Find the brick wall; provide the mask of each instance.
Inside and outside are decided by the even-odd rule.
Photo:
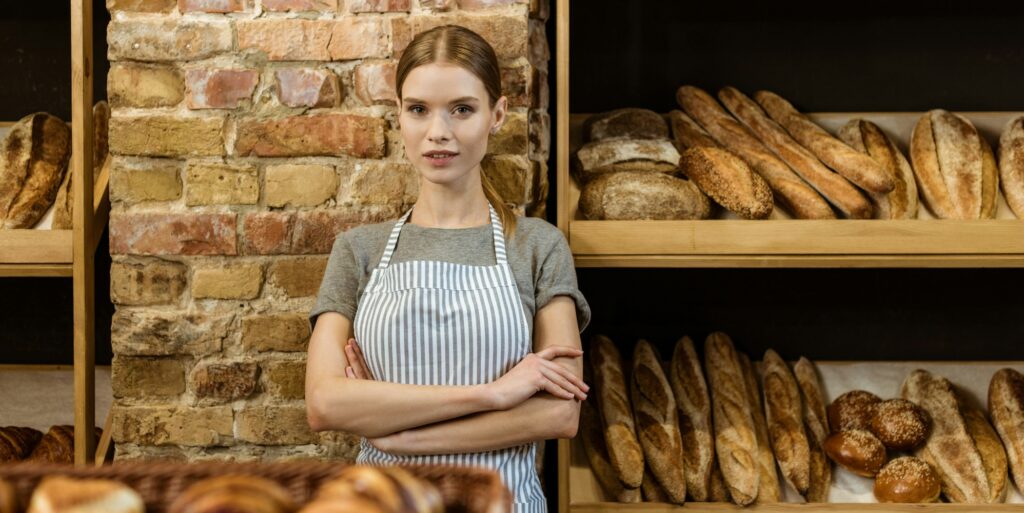
[[[547,82],[548,50],[543,25],[550,9],[546,0],[106,0],[113,17],[107,33],[111,66],[107,91],[113,111],[110,128],[112,212],[110,222],[111,294],[117,308],[112,325],[114,414],[113,434],[119,460],[157,458],[182,459],[355,458],[357,438],[341,433],[312,433],[307,427],[303,397],[305,351],[310,333],[307,321],[335,234],[358,225],[395,218],[417,198],[418,175],[404,157],[392,95],[397,57],[416,33],[444,23],[462,24],[482,34],[497,49],[512,115],[493,140],[483,168],[503,197],[522,214],[544,216],[550,131]]]

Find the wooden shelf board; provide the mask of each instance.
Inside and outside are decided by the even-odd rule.
[[[71,264],[0,264],[0,277],[71,277],[73,272]]]
[[[646,513],[688,512],[702,512],[745,511],[763,513],[777,512],[782,513],[805,512],[854,513],[878,513],[882,511],[895,513],[928,511],[958,513],[1021,511],[1021,504],[997,504],[983,505],[943,503],[939,504],[842,504],[838,503],[818,504],[797,504],[793,503],[771,504],[756,504],[745,507],[723,503],[700,503],[690,502],[683,506],[660,503],[643,503],[629,504],[594,502],[570,504],[569,508],[571,513],[600,513],[638,511]]]
[[[23,229],[21,230],[0,230],[0,264],[72,264],[72,230],[37,230]]]
[[[782,255],[760,256],[707,255],[577,255],[573,257],[577,268],[976,268],[980,267],[1017,268],[1024,267],[1024,255],[862,255],[856,256],[834,255]]]

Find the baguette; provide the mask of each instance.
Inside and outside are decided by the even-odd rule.
[[[744,376],[748,398],[754,423],[758,449],[759,479],[757,503],[779,503],[783,497],[776,468],[776,461],[771,448],[761,399],[762,395],[754,369],[746,353],[739,352],[738,356]]]
[[[994,425],[1004,444],[1014,480],[1019,490],[1024,490],[1024,375],[1013,369],[1005,368],[996,372],[991,380],[988,395],[988,407]]]
[[[632,412],[629,402],[620,354],[610,339],[597,334],[591,341],[590,353],[593,359],[593,367],[598,400],[598,406],[605,423],[605,439],[611,462],[625,488],[639,488],[643,477],[644,461],[643,452],[637,439]]]
[[[644,502],[650,502],[669,503],[670,499],[664,488],[659,484],[657,479],[651,472],[649,468],[645,468],[643,479],[641,487],[642,497]]]
[[[586,219],[603,220],[650,220],[705,219],[711,215],[711,203],[693,181],[659,173],[627,171],[606,173],[588,182],[582,189],[578,206]]]
[[[811,442],[809,444],[810,455],[809,460],[810,480],[805,500],[809,503],[827,503],[832,480],[832,471],[831,462],[824,452],[823,446],[813,441],[814,434],[810,430],[809,423],[805,423],[806,435]]]
[[[591,401],[583,401],[581,405],[581,432],[584,448],[594,475],[607,497],[618,502],[639,502],[640,497],[638,489],[628,489],[623,486],[616,472],[609,459],[604,434],[603,422],[598,411]]]
[[[723,333],[718,332],[708,335],[705,344],[705,364],[712,397],[716,452],[723,476],[733,501],[740,505],[749,505],[758,497],[759,473],[757,438],[743,374],[737,354],[729,337]]]
[[[668,497],[668,501],[677,504],[685,504],[686,490],[686,480],[684,468],[684,453],[679,431],[676,405],[669,382],[663,372],[660,359],[652,346],[645,340],[639,340],[635,345],[633,357],[633,370],[630,381],[637,435],[644,454],[644,460]]]
[[[788,366],[774,350],[769,349],[764,356],[764,397],[768,428],[771,439],[771,445],[784,477],[789,484],[801,495],[807,495],[810,479],[810,449],[804,426],[802,401],[798,384]]]
[[[785,99],[769,91],[759,91],[754,95],[757,101],[773,119],[781,125],[796,140],[823,162],[850,181],[867,191],[884,194],[894,190],[894,179],[874,159],[855,150],[846,145],[798,111]]]
[[[730,502],[729,491],[722,474],[720,466],[716,457],[712,466],[711,477],[709,487],[708,502]]]
[[[805,417],[812,432],[815,436],[814,440],[821,445],[830,432],[823,392],[821,388],[821,381],[815,365],[805,357],[801,357],[794,366],[794,375],[800,388]]]
[[[790,169],[788,165],[782,161],[759,141],[747,128],[732,117],[706,92],[698,88],[690,86],[681,86],[676,93],[677,102],[689,116],[703,127],[719,145],[733,152],[742,159],[767,182],[779,202],[797,218],[808,219],[835,219],[835,214],[822,197]]]
[[[707,384],[692,341],[689,337],[684,337],[676,343],[671,362],[669,377],[678,409],[680,433],[685,455],[684,460],[688,493],[696,502],[704,502],[708,500],[709,490],[714,463],[714,439],[711,418],[711,406]]]
[[[992,426],[985,417],[984,413],[973,407],[965,406],[961,403],[967,430],[979,452],[984,466],[990,489],[988,499],[989,503],[1000,503],[1005,501],[1007,490],[1008,465],[1006,452],[1002,443]]]
[[[1008,122],[1001,135],[999,142],[999,161],[998,165],[1001,185],[1004,196],[1012,211],[1020,219],[1024,219],[1024,115]],[[1018,480],[1018,487],[1022,484]]]
[[[735,88],[727,87],[719,91],[719,98],[729,111],[759,137],[761,141],[847,217],[856,218],[867,218],[871,216],[872,208],[868,200],[842,176],[829,169],[813,154],[798,143],[781,126],[766,115],[760,106]]]
[[[703,128],[687,114],[679,110],[671,110],[668,115],[672,133],[675,142],[678,150],[682,151],[689,148],[709,147],[714,148],[721,148],[722,146]]]
[[[944,495],[953,502],[972,503],[987,503],[990,497],[991,490],[982,457],[968,432],[965,420],[960,410],[958,399],[951,383],[943,377],[933,375],[926,370],[915,370],[906,378],[901,388],[902,397],[917,404],[926,410],[932,419],[932,430],[924,446],[917,450],[918,456],[932,464],[941,480]]]
[[[839,130],[840,139],[853,148],[874,158],[894,179],[894,190],[885,194],[868,192],[875,205],[875,217],[881,219],[913,219],[917,217],[919,205],[918,200],[918,192],[912,168],[906,158],[891,139],[874,123],[861,119],[852,119]]]
[[[991,175],[991,168],[985,164],[987,143],[983,145],[981,138],[974,126],[962,116],[938,109],[928,112],[920,118],[913,131],[911,139],[911,157],[916,178],[926,204],[937,217],[945,219],[979,219],[991,214],[985,210],[987,195],[994,195],[999,183]]]

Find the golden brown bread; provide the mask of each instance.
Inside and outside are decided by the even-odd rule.
[[[688,115],[679,110],[671,110],[668,115],[670,125],[673,137],[677,147],[681,152],[686,149],[691,148],[705,147],[720,148],[722,147],[710,134]]]
[[[749,168],[744,161],[724,149],[708,147],[697,147],[685,150],[681,155],[679,166],[683,173],[697,184],[700,189],[720,205],[746,219],[764,219],[770,215],[773,207],[772,194],[766,182]]]
[[[828,166],[864,190],[879,193],[888,193],[894,189],[894,180],[877,162],[870,157],[856,151],[834,137],[797,110],[786,100],[774,93],[767,91],[758,91],[755,95],[756,102],[761,105],[771,118],[780,124],[797,141]]]
[[[987,145],[983,146],[980,136],[975,128],[965,117],[937,108],[925,114],[919,119],[912,133],[910,149],[913,166],[921,194],[926,204],[936,217],[947,219],[979,219],[983,217],[984,197],[993,185],[991,177],[987,178],[984,153]]]
[[[874,487],[874,494],[880,503],[928,503],[937,501],[941,491],[941,482],[929,464],[919,458],[911,457],[900,457],[892,460],[883,467],[876,477]]]
[[[835,218],[835,214],[824,199],[812,188],[794,173],[792,169],[761,143],[753,133],[730,115],[707,92],[692,86],[683,86],[678,89],[676,96],[678,103],[692,119],[698,123],[722,146],[735,154],[742,159],[767,182],[773,192],[776,201],[798,218],[809,219],[828,219]]]
[[[676,405],[670,384],[663,371],[660,359],[651,344],[641,338],[634,347],[633,366],[631,376],[631,392],[637,436],[644,453],[644,460],[668,497],[668,501],[677,504],[685,503],[686,493],[685,459],[679,429]]]
[[[874,477],[887,461],[887,453],[883,443],[869,431],[860,429],[853,429],[834,433],[827,438],[823,446],[826,454],[834,461],[856,474],[866,477]]]
[[[74,462],[74,427],[69,425],[57,425],[51,427],[41,439],[32,452],[26,459],[32,461],[70,464]],[[103,434],[99,427],[95,427],[95,435],[97,439]]]
[[[602,140],[588,143],[581,147],[574,156],[573,169],[580,182],[585,183],[603,174],[621,171],[630,171],[664,173],[676,173],[678,165],[679,154],[673,143],[667,139],[619,139]]]
[[[877,408],[882,401],[879,397],[872,393],[861,390],[853,390],[844,393],[835,399],[827,408],[828,420],[833,432],[838,432],[850,430],[869,430]]]
[[[7,426],[5,427],[0,427],[0,463],[12,462],[21,460],[29,456],[40,440],[43,437],[43,433],[33,428],[25,427]]]
[[[651,472],[649,468],[645,468],[644,476],[641,487],[643,502],[654,502],[669,503],[670,499],[664,488],[659,484],[657,479]]]
[[[611,340],[601,335],[596,335],[591,340],[590,354],[592,359],[599,409],[605,423],[605,438],[611,462],[625,488],[639,488],[642,482],[644,465],[643,451],[638,440],[624,376],[621,356]]]
[[[990,488],[988,501],[992,503],[1005,502],[1007,490],[1008,464],[1005,449],[997,434],[982,412],[976,408],[968,406],[961,401],[961,411],[963,412],[967,430],[980,454],[984,465]]]
[[[220,511],[244,511],[256,513],[272,513],[291,512],[297,509],[293,499],[285,489],[275,482],[261,477],[245,475],[223,475],[203,479],[192,484],[173,501],[168,509],[168,513],[216,513]]]
[[[660,173],[625,171],[605,173],[589,181],[582,189],[579,204],[580,209],[586,219],[603,220],[653,220],[704,219],[711,215],[711,203],[693,181]]]
[[[823,443],[829,432],[829,420],[827,416],[823,391],[819,374],[815,365],[805,357],[801,357],[793,367],[794,375],[800,388],[805,419],[819,444]]]
[[[810,458],[810,481],[807,493],[805,496],[806,501],[810,503],[823,503],[828,502],[829,492],[832,480],[832,472],[831,463],[825,454],[822,445],[814,441],[813,437],[815,436],[811,431],[806,418],[805,420],[805,429],[809,440]]]
[[[782,493],[776,468],[776,462],[770,444],[762,399],[762,395],[753,366],[745,353],[737,352],[743,374],[754,424],[758,450],[757,454],[759,479],[757,503],[776,503],[781,501]]]
[[[985,503],[989,500],[991,490],[982,458],[967,429],[954,388],[948,380],[921,369],[912,372],[904,381],[901,388],[901,396],[917,404],[927,411],[932,421],[932,430],[924,446],[917,450],[916,455],[931,464],[942,481],[943,494],[953,502]]]
[[[0,229],[30,229],[43,217],[54,201],[67,169],[71,150],[70,129],[61,119],[45,113],[36,113],[26,116],[13,125],[0,145]]]
[[[637,489],[628,489],[623,486],[615,470],[610,461],[604,436],[604,427],[598,411],[591,401],[587,400],[581,403],[580,432],[585,450],[594,476],[609,499],[620,502],[637,502],[641,499]],[[588,383],[592,381],[585,379]]]
[[[101,169],[108,154],[108,131],[110,110],[106,100],[95,103],[93,110],[93,128],[94,132],[93,151],[93,184],[97,180]],[[73,229],[73,183],[71,166],[65,174],[56,197],[51,229]]]
[[[43,479],[34,489],[26,513],[69,513],[82,512],[127,513],[144,513],[145,509],[143,501],[139,494],[127,486],[117,481],[98,479],[74,479],[61,476],[51,476]],[[258,509],[253,512],[259,513]]]
[[[806,495],[810,482],[810,450],[804,427],[803,408],[799,386],[788,366],[774,350],[769,349],[765,354],[763,360],[763,375],[765,408],[772,449],[778,462],[784,478],[800,495]]]
[[[827,167],[813,154],[791,137],[784,128],[770,118],[759,105],[735,88],[725,87],[719,93],[719,98],[729,111],[759,137],[761,141],[795,171],[803,179],[848,217],[855,218],[870,218],[872,213],[872,208],[866,197],[844,178]]]
[[[988,395],[988,407],[995,428],[1002,439],[1014,480],[1018,489],[1024,490],[1024,375],[1013,369],[1005,368],[996,372],[991,380]]]
[[[894,189],[888,193],[868,193],[875,205],[875,219],[916,219],[918,211],[918,192],[913,170],[906,158],[891,139],[874,123],[859,118],[851,120],[841,128],[838,134],[841,140],[851,147],[874,158],[894,180]]]
[[[0,513],[19,513],[22,511],[15,486],[14,485],[0,478]]]
[[[648,109],[632,108],[622,108],[593,115],[584,120],[583,129],[588,141],[596,141],[617,138],[642,139],[667,139],[669,135],[668,127],[661,115]]]
[[[741,364],[731,341],[725,333],[717,332],[709,335],[705,342],[705,365],[712,397],[716,452],[723,476],[733,501],[741,505],[751,504],[758,497],[759,476],[758,449],[754,423]]]
[[[689,337],[685,336],[676,343],[670,366],[669,378],[678,409],[680,433],[685,455],[684,460],[688,493],[696,502],[704,502],[708,500],[712,473],[714,466],[714,438],[711,417],[711,404],[708,389],[703,372],[692,341]]]
[[[979,134],[981,144],[982,162],[982,196],[981,219],[995,219],[997,214],[999,191],[999,172],[993,151],[987,140]]]
[[[904,399],[890,399],[877,404],[870,422],[870,431],[889,449],[904,451],[910,451],[917,448],[926,441],[930,427],[930,420],[926,411],[915,404]]]
[[[1001,187],[1003,194],[1013,213],[1020,219],[1024,219],[1024,115],[1010,120],[1005,127],[999,141],[999,158],[998,165]]]
[[[716,457],[713,463],[708,496],[708,502],[730,502],[731,498],[719,465]]]

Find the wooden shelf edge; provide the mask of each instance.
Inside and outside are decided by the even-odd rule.
[[[852,256],[846,255],[587,255],[573,254],[576,268],[979,268],[983,267],[1002,268],[1024,268],[1024,255],[856,255]]]
[[[642,503],[630,504],[599,502],[571,503],[568,510],[572,513],[599,513],[641,511],[646,513],[679,512],[710,512],[739,511],[765,513],[777,512],[781,513],[804,512],[851,513],[878,513],[882,511],[890,513],[936,511],[955,513],[1021,511],[1022,504],[957,504],[947,503],[923,504],[838,503],[798,503],[756,504],[744,507],[726,503],[688,503],[683,506],[661,503]]]

